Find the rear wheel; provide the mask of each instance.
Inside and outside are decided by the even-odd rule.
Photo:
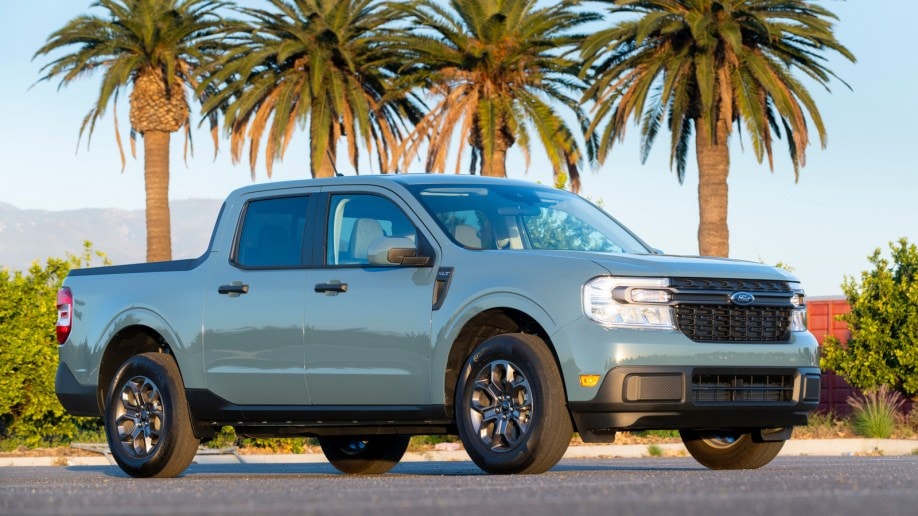
[[[188,407],[180,374],[174,359],[168,355],[160,353],[146,353],[129,358],[117,372],[108,393],[104,419],[106,433],[113,458],[122,470],[134,477],[175,477],[182,473],[194,458],[199,442],[193,433]]]
[[[319,443],[325,456],[334,467],[340,471],[349,474],[365,475],[385,473],[397,465],[406,451],[410,440],[410,436],[390,435],[380,435],[378,436],[333,436],[319,437]]]
[[[778,454],[786,441],[774,441],[756,442],[750,432],[734,430],[692,430],[682,429],[680,434],[686,448],[695,460],[708,468],[718,470],[757,469],[771,462]]]
[[[561,378],[553,357],[545,343],[537,337],[525,334],[504,334],[487,339],[476,348],[466,362],[458,382],[455,400],[455,411],[459,433],[468,454],[477,465],[486,472],[501,474],[524,473],[541,473],[550,469],[560,460],[566,450],[573,432],[571,420],[565,404],[565,395]]]

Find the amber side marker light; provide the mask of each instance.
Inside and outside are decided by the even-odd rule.
[[[594,387],[598,385],[600,377],[600,375],[580,375],[580,385],[583,387]]]

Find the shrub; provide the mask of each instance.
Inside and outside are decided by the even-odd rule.
[[[0,268],[0,437],[28,447],[57,444],[67,441],[80,431],[92,431],[98,428],[98,421],[93,419],[75,418],[65,413],[56,396],[54,386],[58,357],[55,329],[57,315],[56,293],[70,269],[90,265],[94,258],[100,258],[107,264],[104,254],[92,250],[91,244],[85,241],[83,253],[78,256],[69,254],[64,258],[48,258],[44,266],[35,261],[26,273]]]
[[[830,336],[825,341],[821,366],[842,375],[850,384],[861,389],[870,389],[886,384],[909,396],[918,395],[918,248],[903,238],[897,243],[890,243],[892,263],[881,256],[879,248],[869,259],[875,268],[871,271],[863,271],[859,285],[853,278],[846,278],[842,286],[851,308],[851,312],[838,318],[846,322],[851,332],[851,338],[845,344]]]
[[[664,454],[663,448],[655,444],[647,445],[647,449],[649,456],[654,457],[662,457]]]
[[[862,398],[848,397],[846,401],[854,409],[852,415],[854,429],[855,433],[864,437],[885,439],[890,437],[895,430],[900,410],[905,401],[898,392],[889,389],[884,385],[879,388],[866,391]]]

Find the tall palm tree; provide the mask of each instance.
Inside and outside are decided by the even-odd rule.
[[[262,138],[266,138],[265,162],[269,178],[274,160],[282,159],[298,124],[308,125],[310,168],[313,177],[328,177],[337,174],[337,144],[344,137],[352,166],[357,170],[361,145],[371,154],[375,148],[381,172],[390,172],[390,153],[403,133],[405,121],[419,118],[417,107],[403,98],[389,98],[387,83],[392,76],[386,69],[388,51],[375,39],[383,26],[392,20],[390,11],[378,0],[268,0],[273,10],[246,8],[240,10],[254,21],[251,26],[232,35],[236,47],[215,64],[211,77],[203,84],[221,89],[204,104],[204,112],[209,115],[224,113],[224,126],[231,140],[231,153],[235,162],[242,158],[246,140],[250,140],[249,161],[253,177]]]
[[[136,134],[143,136],[146,204],[147,261],[171,260],[171,229],[168,199],[169,177],[169,146],[171,133],[184,127],[189,138],[189,107],[184,88],[196,86],[195,72],[213,53],[220,53],[221,45],[216,36],[221,26],[221,19],[217,11],[227,5],[223,2],[210,0],[99,0],[91,5],[106,10],[106,16],[80,15],[49,36],[45,44],[35,53],[35,57],[66,49],[72,52],[55,59],[43,67],[40,81],[59,78],[61,87],[82,76],[102,71],[102,82],[98,97],[80,127],[80,139],[86,131],[90,139],[98,118],[102,117],[111,102],[117,110],[117,100],[123,92],[130,90],[131,149],[134,154]],[[115,134],[124,169],[125,159],[115,113]]]
[[[467,145],[471,148],[471,172],[491,176],[506,176],[506,153],[517,142],[529,165],[533,129],[544,148],[557,177],[567,175],[575,192],[579,187],[579,167],[583,160],[581,146],[559,107],[566,108],[583,127],[586,119],[578,102],[583,86],[577,76],[576,62],[565,55],[581,37],[571,31],[589,21],[597,19],[597,15],[576,9],[580,2],[566,0],[541,7],[536,0],[449,0],[448,5],[440,0],[416,0],[392,5],[403,14],[405,32],[389,43],[402,55],[401,82],[407,87],[420,87],[432,93],[435,103],[401,147],[401,165],[406,168],[427,142],[426,172],[444,172],[454,138],[458,131],[459,145],[456,172],[460,169],[461,158]],[[591,141],[586,141],[587,152],[592,153]]]
[[[745,129],[760,164],[766,155],[773,171],[773,141],[783,130],[796,177],[805,162],[805,152],[810,140],[807,118],[812,121],[824,149],[827,134],[817,106],[804,84],[791,74],[796,70],[825,88],[835,75],[825,65],[824,52],[835,51],[853,62],[855,58],[833,35],[834,14],[815,3],[799,0],[614,0],[609,9],[612,14],[628,13],[632,16],[590,36],[581,48],[586,67],[593,67],[592,85],[584,97],[595,101],[595,114],[591,130],[599,134],[599,124],[606,122],[599,139],[599,160],[603,161],[615,142],[623,138],[630,118],[642,126],[642,157],[645,161],[661,126],[666,123],[671,133],[670,164],[676,163],[678,181],[683,181],[691,139],[694,133],[699,179],[699,248],[702,255],[729,256],[727,210],[728,142],[734,128]]]

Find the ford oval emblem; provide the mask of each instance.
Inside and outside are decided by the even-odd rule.
[[[755,301],[755,297],[751,293],[740,291],[732,294],[729,298],[731,302],[735,305],[740,306],[749,306]]]

